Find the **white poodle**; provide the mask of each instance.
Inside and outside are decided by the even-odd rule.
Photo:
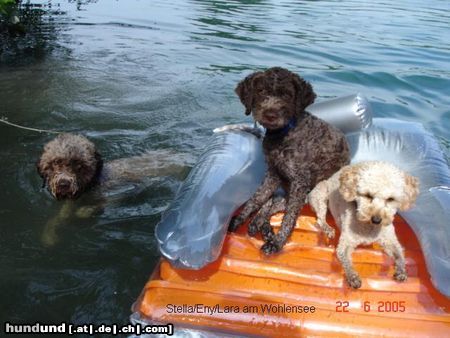
[[[325,221],[328,206],[341,232],[337,249],[337,256],[344,268],[347,281],[352,288],[359,288],[362,280],[352,266],[352,253],[358,245],[378,242],[389,256],[395,260],[395,269],[394,278],[399,281],[405,281],[407,277],[403,249],[397,238],[393,224],[394,216],[398,210],[408,210],[414,202],[419,192],[418,185],[418,179],[406,173],[389,163],[378,161],[368,161],[344,167],[327,180],[321,182],[309,193],[309,203],[317,215],[317,224],[330,238],[334,237],[334,230]]]

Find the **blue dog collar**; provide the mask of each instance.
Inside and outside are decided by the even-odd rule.
[[[273,130],[267,130],[266,128],[266,136],[273,137],[283,137],[287,135],[290,130],[295,128],[297,125],[297,118],[298,117],[294,116],[289,120],[288,124],[283,127],[279,129]]]

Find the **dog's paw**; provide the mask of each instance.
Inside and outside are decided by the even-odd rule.
[[[275,239],[275,235],[271,226],[269,222],[265,222],[262,227],[261,229],[261,233],[264,241],[266,242],[270,242],[274,240]]]
[[[47,247],[51,247],[55,245],[58,241],[58,237],[55,232],[49,232],[47,231],[42,234],[41,239],[43,246]]]
[[[405,271],[396,271],[393,276],[395,280],[402,282],[403,282],[407,280],[407,275]]]
[[[361,287],[362,283],[360,278],[357,274],[353,274],[349,276],[347,276],[347,281],[350,287],[357,289]]]
[[[318,219],[315,225],[317,228],[324,232],[329,239],[333,239],[335,236],[335,230],[330,225],[323,221],[319,219]]]
[[[231,220],[229,224],[228,231],[231,232],[235,232],[238,228],[242,222],[241,221],[239,217],[240,216],[234,216]]]
[[[326,235],[329,239],[333,239],[335,236],[335,230],[332,228],[330,227],[324,230],[324,231]]]
[[[97,210],[95,206],[82,206],[75,211],[75,215],[79,218],[83,218],[84,219],[92,217],[96,212]]]
[[[264,254],[269,255],[279,252],[281,250],[281,246],[275,241],[267,241],[261,248],[261,250]]]

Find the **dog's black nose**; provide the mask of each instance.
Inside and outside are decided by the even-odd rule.
[[[70,180],[66,179],[62,179],[60,180],[58,185],[61,187],[65,187],[65,188],[70,186],[71,183]]]
[[[379,216],[374,216],[371,218],[371,222],[374,224],[380,224],[382,220]]]
[[[264,116],[264,118],[270,122],[272,122],[276,120],[277,119],[277,115],[273,113],[266,113]]]

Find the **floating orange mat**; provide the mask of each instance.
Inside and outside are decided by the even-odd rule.
[[[217,261],[198,271],[175,269],[163,258],[132,308],[144,319],[161,323],[172,323],[176,326],[196,328],[203,330],[222,331],[244,336],[251,335],[273,337],[345,337],[349,336],[424,337],[450,337],[450,300],[441,294],[432,286],[418,241],[412,230],[400,216],[395,221],[398,236],[405,249],[408,277],[406,282],[400,283],[393,279],[393,262],[376,246],[358,248],[353,255],[354,264],[362,279],[362,287],[357,290],[350,289],[345,282],[342,269],[335,255],[336,240],[329,241],[314,225],[316,215],[306,206],[288,243],[280,254],[267,257],[259,252],[262,240],[248,237],[244,226],[236,234],[227,234],[221,255]],[[275,227],[279,226],[282,214],[273,216],[271,222]],[[330,217],[329,224],[334,224]]]

